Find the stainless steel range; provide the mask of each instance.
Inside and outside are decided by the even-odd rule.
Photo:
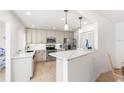
[[[55,61],[56,59],[56,58],[49,55],[50,53],[57,52],[56,45],[55,47],[56,39],[54,38],[47,38],[47,42],[46,49],[47,54],[45,55],[47,55],[46,58],[47,61]]]

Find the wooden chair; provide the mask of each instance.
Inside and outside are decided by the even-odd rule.
[[[108,54],[107,54],[109,59],[109,63],[112,73],[114,81],[115,82],[124,82],[124,74],[122,73],[122,69],[116,68],[113,67],[112,60],[111,56]]]

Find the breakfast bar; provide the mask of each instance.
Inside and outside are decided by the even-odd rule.
[[[53,53],[50,54],[51,56],[56,57],[56,81],[59,82],[78,82],[93,81],[96,79],[96,75],[93,75],[94,72],[93,67],[94,69],[94,65],[92,61],[93,55],[91,55],[95,52],[93,51],[89,50],[91,51],[77,50],[68,50],[70,51],[65,51]]]

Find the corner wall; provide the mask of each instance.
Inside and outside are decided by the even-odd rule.
[[[5,42],[6,40],[6,46],[5,44],[6,48],[6,81],[11,81],[11,59],[12,55],[14,55],[16,51],[20,50],[18,49],[23,49],[25,46],[25,32],[24,28],[25,29],[23,25],[18,19],[17,17],[13,15],[11,11],[4,10],[0,10],[0,20],[5,23],[6,34],[6,38]],[[21,33],[22,33],[24,34],[20,34]],[[19,38],[20,37],[22,38]]]
[[[120,23],[116,23],[116,64],[118,67],[122,67],[120,66],[124,65],[124,22],[118,22]],[[122,63],[123,61],[123,65]]]
[[[88,10],[87,10],[85,11],[77,11],[81,14],[93,22],[97,22],[98,24],[98,50],[96,54],[96,58],[95,58],[92,60],[97,62],[96,66],[97,65],[99,68],[103,68],[103,72],[108,70],[110,69],[109,66],[107,54],[108,52],[112,57],[113,63],[116,68],[115,53],[116,46],[115,41],[115,24],[112,22],[101,16],[96,13],[98,12],[91,10],[92,11]],[[104,65],[101,65],[101,63],[104,63]]]

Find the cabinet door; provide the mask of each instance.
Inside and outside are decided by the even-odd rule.
[[[47,31],[46,34],[47,38],[51,38],[52,36],[52,35],[51,31]]]
[[[60,38],[60,43],[63,44],[64,42],[64,32],[60,32],[60,36],[59,34]]]
[[[42,51],[38,50],[37,49],[36,56],[36,61],[38,62],[43,61],[43,55]]]
[[[26,30],[26,43],[28,44],[32,43],[31,36],[31,30]]]
[[[61,32],[57,31],[56,34],[56,43],[61,43]]]
[[[34,30],[32,30],[32,43],[34,43],[35,45],[36,41],[36,31]]]
[[[46,35],[46,31],[41,31],[41,43],[46,43],[46,37],[47,39]]]
[[[47,38],[55,38],[56,36],[56,32],[54,31],[47,31]]]
[[[56,38],[56,31],[50,31],[51,36],[52,38]]]
[[[37,30],[36,33],[36,43],[39,43],[37,44],[41,43],[41,31]]]

